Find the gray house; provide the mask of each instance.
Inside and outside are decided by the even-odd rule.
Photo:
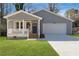
[[[3,17],[6,19],[7,19],[7,37],[23,37],[34,38],[32,37],[36,36],[40,37],[40,34],[72,34],[72,24],[73,20],[62,17],[50,11],[46,10],[41,10],[30,13],[29,13],[25,11],[19,10],[21,11],[18,11],[9,15]]]

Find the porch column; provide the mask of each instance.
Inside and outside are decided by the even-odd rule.
[[[9,20],[7,18],[7,38],[8,36],[8,28]]]
[[[40,20],[38,20],[38,34],[40,38]]]
[[[23,23],[23,36],[24,34],[25,29],[24,26],[24,20],[22,21]]]

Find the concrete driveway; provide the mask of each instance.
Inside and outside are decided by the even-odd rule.
[[[70,36],[64,35],[54,35],[52,34],[48,35],[47,33],[45,40],[48,40],[48,43],[57,51],[60,56],[79,56],[79,38],[75,38]]]
[[[45,40],[52,41],[79,41],[79,38],[68,36],[70,35],[60,35],[50,34],[46,34],[45,36]]]

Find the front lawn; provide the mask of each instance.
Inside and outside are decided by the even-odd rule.
[[[44,41],[40,40],[12,40],[8,39],[5,37],[0,37],[0,56],[58,56],[57,52],[47,43],[49,42],[42,40]]]

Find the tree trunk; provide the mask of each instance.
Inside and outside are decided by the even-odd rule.
[[[0,19],[1,17],[0,22],[1,24],[3,19],[4,13],[4,4],[2,3],[1,4],[0,3],[1,13],[0,17],[1,15]]]

